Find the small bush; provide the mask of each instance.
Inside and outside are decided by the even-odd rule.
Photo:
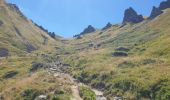
[[[144,65],[156,63],[156,61],[151,59],[146,59],[142,61],[142,65],[143,63]]]
[[[79,87],[80,96],[84,99],[82,100],[96,100],[96,96],[94,92],[89,88],[85,87],[81,86],[83,87]]]
[[[123,62],[119,64],[118,63],[118,67],[124,68],[129,67],[135,67],[136,66],[133,62],[129,61],[125,61]]]
[[[24,90],[22,94],[21,94],[24,99],[25,100],[33,100],[38,96],[42,94],[42,92],[34,89],[26,89],[25,92]]]

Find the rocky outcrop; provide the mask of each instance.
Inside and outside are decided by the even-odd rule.
[[[30,52],[34,51],[38,49],[32,45],[33,44],[28,43],[24,46],[26,46],[26,49],[28,53],[32,53]]]
[[[113,26],[112,25],[110,22],[103,28],[101,29],[104,30],[105,30]]]
[[[84,29],[84,31],[80,33],[81,35],[94,32],[97,30],[92,26],[90,24],[88,27]]]
[[[124,15],[123,24],[130,23],[138,23],[144,20],[143,16],[142,15],[138,15],[136,11],[132,8],[131,7],[127,9],[126,8]]]
[[[0,19],[0,26],[4,25],[3,24],[3,23]]]
[[[170,8],[170,0],[165,1],[161,2],[159,8],[160,10],[164,10],[168,8]]]
[[[4,48],[0,48],[0,57],[5,57],[9,55],[9,53],[8,49]]]
[[[160,8],[156,8],[155,5],[153,8],[150,16],[149,19],[152,19],[163,13],[163,12]]]

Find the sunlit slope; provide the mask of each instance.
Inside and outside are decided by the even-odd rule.
[[[33,51],[35,50],[51,48],[49,47],[58,43],[55,42],[57,41],[52,38],[46,33],[36,26],[35,26],[33,22],[27,19],[19,10],[15,5],[3,3],[5,2],[1,0],[0,5],[0,20],[1,24],[0,25],[0,48],[4,48],[8,50],[9,50],[9,54],[20,54]]]
[[[65,48],[66,52],[73,52],[74,49],[74,53],[69,56],[65,57],[65,55],[62,59],[73,67],[69,70],[75,77],[81,81],[94,87],[105,91],[105,95],[109,98],[113,98],[115,96],[121,96],[124,98],[135,100],[137,99],[142,100],[151,100],[149,99],[158,100],[168,100],[170,95],[170,67],[169,69],[170,61],[170,9],[165,9],[164,13],[152,20],[147,20],[147,19],[140,23],[136,24],[128,24],[124,26],[114,26],[104,31],[100,31],[86,35],[81,39],[70,40],[72,44],[70,47]],[[100,46],[96,48],[96,46],[92,46],[91,43],[96,44],[100,44]]]

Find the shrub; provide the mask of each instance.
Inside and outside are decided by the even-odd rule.
[[[87,87],[82,87],[84,86],[80,87],[79,88],[80,95],[83,99],[84,100],[96,100],[96,96],[94,92],[89,88]]]
[[[119,64],[118,63],[118,67],[124,68],[127,67],[135,67],[136,66],[133,62],[129,61],[125,61],[123,62]]]
[[[22,96],[24,99],[25,100],[33,100],[38,96],[42,94],[42,92],[34,89],[25,89],[27,90],[23,91]]]
[[[142,61],[142,64],[147,65],[148,64],[152,64],[156,62],[155,60],[150,59],[146,59]]]

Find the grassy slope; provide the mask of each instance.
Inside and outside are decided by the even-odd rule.
[[[141,23],[133,25],[128,25],[121,28],[117,28],[113,27],[99,35],[100,32],[91,33],[93,38],[89,39],[90,35],[85,36],[83,39],[75,40],[76,41],[71,40],[71,43],[80,45],[72,46],[72,49],[65,49],[69,52],[82,46],[88,48],[78,51],[66,58],[64,56],[64,61],[72,65],[73,66],[70,70],[72,74],[80,80],[86,83],[95,87],[100,88],[105,90],[105,94],[109,97],[116,95],[124,96],[124,98],[135,99],[162,99],[166,100],[170,98],[170,85],[169,87],[170,79],[170,67],[169,69],[170,59],[170,35],[169,37],[170,29],[170,21],[169,23],[170,17],[170,9],[166,9],[165,13],[150,21],[147,20]],[[115,52],[116,47],[124,47],[130,49],[127,53],[130,56],[126,57],[112,57],[111,53]],[[97,49],[89,48],[87,42],[90,40],[101,44],[101,48]],[[105,35],[104,39],[100,36]],[[84,44],[78,44],[82,42]]]
[[[36,26],[31,21],[27,19],[14,8],[5,3],[4,0],[0,0],[0,21],[4,23],[0,26],[0,48],[5,48],[9,50],[9,52],[10,56],[5,58],[0,58],[0,97],[1,99],[1,95],[6,100],[27,100],[27,99],[32,97],[35,95],[37,96],[41,94],[47,94],[49,99],[56,98],[65,99],[69,100],[70,96],[70,89],[69,85],[65,84],[65,86],[61,86],[61,84],[64,84],[64,81],[56,79],[42,70],[36,72],[31,75],[30,75],[29,71],[33,62],[38,61],[40,62],[44,59],[39,55],[38,57],[37,54],[42,54],[51,55],[53,51],[54,53],[55,51],[55,47],[60,46],[61,42],[53,39],[49,36],[43,31]],[[38,49],[32,53],[28,53],[27,50],[26,45],[31,45]],[[12,72],[16,72],[16,74],[9,78],[3,78],[8,74],[6,73]],[[44,37],[47,37],[48,39],[47,43],[44,45],[43,43],[44,41]],[[22,93],[27,92],[27,96],[24,97]],[[57,93],[53,93],[54,91],[58,91]]]
[[[0,27],[0,47],[3,48],[9,49],[11,55],[17,54],[15,55],[20,55],[27,52],[27,45],[31,45],[37,49],[46,50],[51,49],[52,45],[54,48],[54,46],[59,45],[60,42],[57,42],[48,35],[43,31],[37,27],[29,20],[24,17],[17,9],[12,6],[8,4],[6,4],[2,2],[4,0],[1,0],[0,9],[0,21],[4,22],[3,23]],[[48,38],[48,40],[46,44],[44,46],[44,37]]]

